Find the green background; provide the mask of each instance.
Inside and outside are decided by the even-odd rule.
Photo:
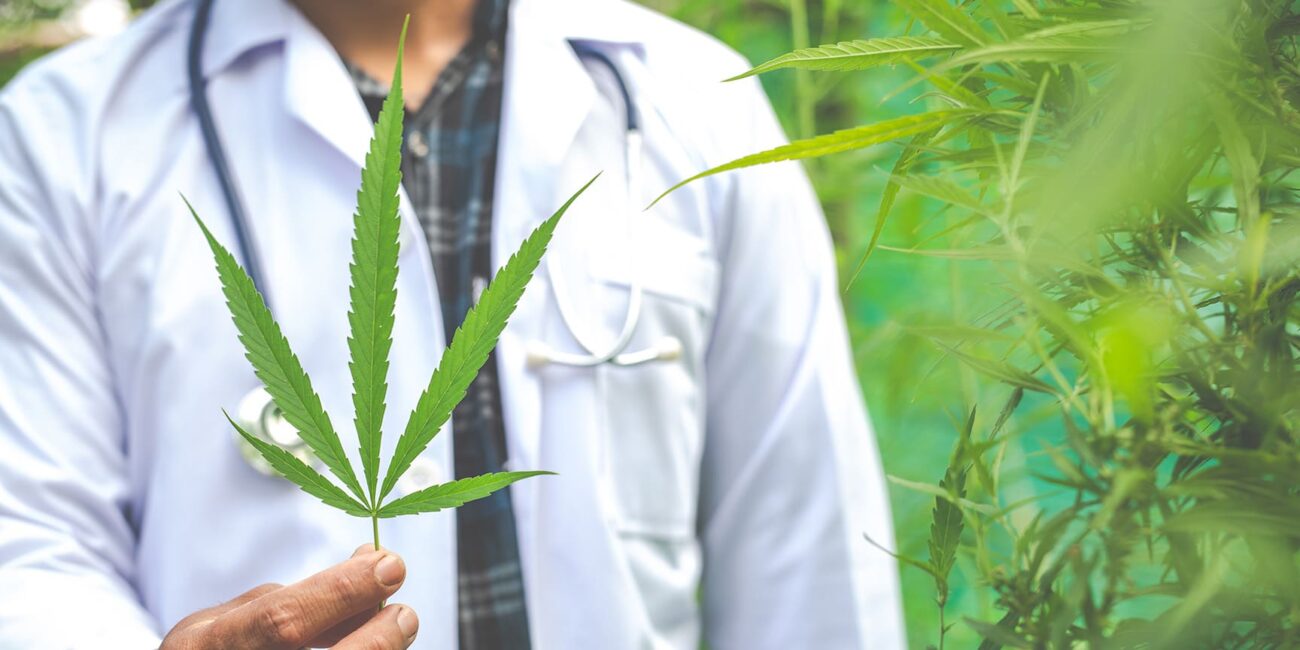
[[[837,247],[846,311],[857,365],[888,475],[932,484],[942,476],[958,424],[969,405],[981,401],[980,383],[950,360],[942,360],[930,343],[908,332],[918,327],[962,320],[990,300],[987,274],[969,263],[877,250],[855,283],[847,284],[870,236],[884,183],[897,148],[880,147],[807,163],[807,167],[822,199]],[[909,26],[902,12],[884,0],[867,0],[854,3],[734,0],[644,0],[647,5],[716,36],[756,63],[801,45],[906,33]],[[908,69],[884,68],[865,73],[844,75],[777,71],[761,78],[791,138],[820,133],[921,110],[916,93],[898,90],[911,75]],[[0,85],[43,50],[29,45],[34,23],[58,15],[66,0],[7,0],[0,9]],[[925,559],[933,496],[890,484],[899,553]],[[938,621],[931,578],[905,565],[901,570],[908,632],[912,647],[924,647],[935,640]],[[897,248],[912,248],[933,230],[934,207],[903,193],[880,241]],[[959,621],[962,614],[988,620],[996,618],[987,590],[974,588],[976,571],[958,560],[947,622]],[[971,647],[979,641],[960,621],[947,638],[949,647]]]

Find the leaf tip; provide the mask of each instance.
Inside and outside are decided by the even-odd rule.
[[[397,54],[392,84],[392,90],[395,90],[400,97],[400,91],[402,79],[402,71],[405,46],[411,16],[408,12],[404,18],[398,41]]]

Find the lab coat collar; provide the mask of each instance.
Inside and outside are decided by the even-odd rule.
[[[343,62],[326,38],[296,8],[285,1],[287,30],[284,56],[285,62],[284,102],[288,112],[348,157],[359,171],[363,165],[373,128],[367,111]]]
[[[555,193],[541,190],[550,184],[543,181],[564,157],[578,129],[594,105],[597,91],[568,43],[579,40],[639,46],[634,30],[616,20],[604,20],[605,12],[616,4],[610,0],[514,0],[511,4],[507,50],[507,81],[503,109],[503,141],[520,140],[513,163],[526,168],[525,180],[535,208],[553,207]],[[289,0],[218,0],[214,6],[205,47],[203,67],[205,76],[215,76],[254,48],[283,41],[285,62],[284,102],[287,110],[351,160],[359,168],[363,164],[371,130],[367,114],[340,59],[326,39]]]
[[[202,66],[204,77],[210,77],[221,72],[246,53],[258,47],[283,40],[287,34],[288,22],[291,13],[296,13],[296,9],[286,2],[261,0],[214,0],[204,47]],[[188,35],[190,25],[186,24],[186,31]]]
[[[546,216],[556,207],[560,190],[552,182],[580,126],[594,107],[597,94],[594,84],[569,44],[570,32],[565,29],[575,11],[573,2],[549,2],[534,0],[516,0],[512,5],[507,42],[506,86],[503,99],[501,159],[503,168],[498,178],[498,187],[525,187],[530,204],[525,209],[535,217],[518,225],[526,227]],[[507,236],[512,239],[522,239],[524,232],[514,232]],[[502,205],[509,212],[526,207]]]
[[[507,41],[507,77],[502,116],[502,163],[517,173],[499,175],[497,186],[527,188],[529,213],[537,218],[523,220],[521,227],[535,224],[555,207],[561,191],[550,182],[580,126],[594,106],[597,95],[594,84],[569,45],[574,41],[596,41],[610,45],[640,48],[638,28],[611,16],[621,0],[512,0]],[[359,169],[363,165],[371,131],[368,115],[341,61],[329,43],[290,0],[216,0],[205,45],[203,68],[207,78],[220,73],[251,50],[282,41],[286,69],[283,100],[287,111],[348,158]]]

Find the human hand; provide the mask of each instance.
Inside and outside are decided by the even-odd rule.
[[[160,650],[201,650],[235,648],[275,650],[294,650],[305,647],[332,647],[343,650],[395,650],[409,647],[418,631],[418,619],[412,609],[402,605],[382,605],[400,587],[405,577],[405,564],[396,554],[367,545],[358,549],[350,559],[291,585],[268,584],[257,587],[223,604],[197,612],[180,621],[165,637]]]

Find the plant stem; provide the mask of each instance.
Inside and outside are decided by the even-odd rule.
[[[939,629],[938,650],[944,650],[945,644],[946,629],[945,612],[945,604],[940,604],[938,613],[939,615]]]
[[[372,521],[372,528],[374,543],[375,552],[380,550],[380,544],[377,511],[372,511],[371,519]],[[379,608],[381,609],[385,607],[387,603],[386,598],[380,603]]]
[[[795,72],[796,130],[797,137],[801,139],[811,137],[815,129],[813,117],[813,106],[815,102],[809,83],[810,79],[806,70],[798,68]],[[790,0],[790,18],[794,50],[810,47],[810,39],[806,0]]]

